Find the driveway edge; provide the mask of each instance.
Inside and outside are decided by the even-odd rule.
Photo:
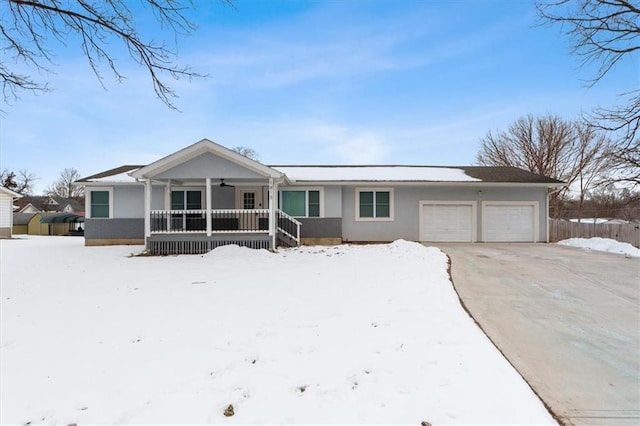
[[[476,319],[468,308],[464,301],[461,297],[456,286],[452,273],[452,259],[447,253],[440,249],[447,257],[447,271],[451,284],[461,305],[465,311],[483,333],[513,368],[542,403],[552,417],[562,426],[569,426],[572,424],[567,422],[569,421],[555,413],[551,407],[539,394],[536,390],[521,373],[496,343],[488,334],[484,328]]]

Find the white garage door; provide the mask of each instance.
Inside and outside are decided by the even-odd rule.
[[[473,206],[470,204],[424,204],[422,207],[422,233],[421,240],[432,242],[469,242],[473,241]]]
[[[484,240],[488,242],[532,242],[536,240],[535,235],[535,204],[520,204],[516,205],[498,204],[494,205],[486,204],[483,209],[484,221]]]

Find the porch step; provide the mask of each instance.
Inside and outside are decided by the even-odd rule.
[[[289,247],[294,247],[298,246],[298,242],[296,240],[281,232],[277,232],[277,244],[278,246]]]

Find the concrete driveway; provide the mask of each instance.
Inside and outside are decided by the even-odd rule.
[[[451,257],[453,282],[460,297],[473,317],[562,423],[576,425],[640,425],[640,259],[549,244],[486,244],[435,244]]]

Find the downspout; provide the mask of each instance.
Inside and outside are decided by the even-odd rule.
[[[564,186],[562,186],[553,191],[552,191],[547,194],[546,217],[546,243],[550,243],[550,232],[549,228],[550,228],[549,224],[550,220],[549,212],[550,204],[550,199],[551,195],[557,193],[563,189],[564,189]]]
[[[151,209],[151,202],[152,184],[151,179],[146,179],[144,189],[144,209],[145,215],[144,219],[145,235],[145,246],[149,247],[148,246],[148,240],[151,234],[151,223],[150,219]]]
[[[277,179],[272,177],[269,181],[269,234],[271,238],[271,246],[272,250],[275,250],[277,245],[277,224],[278,220],[277,215],[277,199],[278,195],[277,193],[279,184],[284,183],[284,178]]]
[[[212,233],[212,194],[211,181],[211,177],[206,177],[205,180],[206,191],[205,189],[206,197],[206,233],[207,237],[211,237]]]

